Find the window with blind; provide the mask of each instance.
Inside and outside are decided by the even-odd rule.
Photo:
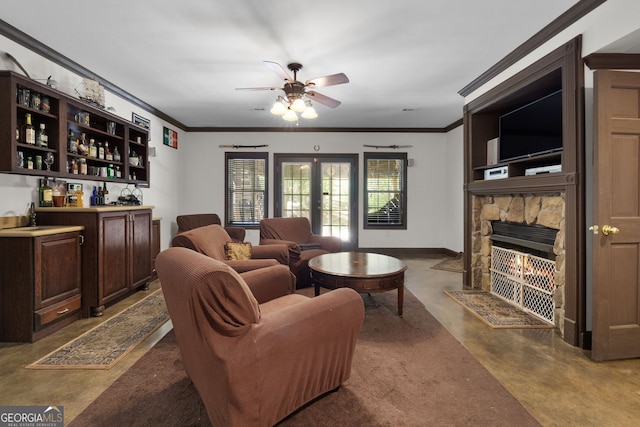
[[[366,168],[364,183],[364,211],[365,215],[364,222],[364,228],[406,229],[406,207],[407,153],[364,153]]]
[[[267,169],[268,161],[268,153],[226,153],[226,207],[226,225],[237,226],[248,228],[257,228],[261,220],[266,217],[268,196],[267,191],[268,185],[267,181],[268,173]]]

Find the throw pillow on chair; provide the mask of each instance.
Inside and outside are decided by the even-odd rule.
[[[252,249],[251,243],[247,242],[242,243],[238,242],[227,242],[225,245],[225,251],[227,260],[247,260],[251,259]]]

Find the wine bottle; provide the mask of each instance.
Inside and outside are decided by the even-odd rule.
[[[24,141],[26,144],[35,145],[36,137],[36,132],[31,120],[31,115],[32,114],[28,113],[25,116],[25,123],[24,136],[25,140]]]
[[[46,134],[45,125],[44,123],[40,123],[39,128],[39,130],[36,135],[36,145],[42,147],[47,148],[48,146],[48,135]]]
[[[49,186],[48,179],[44,178],[41,186],[39,190],[40,207],[53,207],[53,189]]]

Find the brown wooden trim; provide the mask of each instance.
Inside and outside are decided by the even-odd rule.
[[[458,92],[462,96],[468,95],[499,74],[507,69],[568,27],[595,9],[607,0],[581,0],[576,4],[514,50]]]
[[[356,133],[446,133],[448,128],[360,128],[312,127],[298,127],[294,128],[284,127],[188,127],[183,130],[190,132],[242,132],[246,133],[251,132],[291,132],[295,133],[300,132],[333,132]]]
[[[603,69],[632,69],[630,70],[640,69],[640,54],[601,53],[596,53],[586,56],[584,59],[585,64],[592,70]]]

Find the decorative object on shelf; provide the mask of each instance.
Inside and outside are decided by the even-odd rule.
[[[178,136],[177,132],[170,129],[166,127],[163,127],[163,144],[171,147],[177,149],[178,147]]]
[[[270,146],[267,144],[263,144],[259,145],[219,145],[219,148],[231,148],[235,149],[246,148],[253,148],[255,149],[260,148],[264,148]]]
[[[81,86],[82,93],[77,87],[75,90],[78,94],[80,99],[88,103],[99,107],[100,108],[105,109],[105,101],[104,88],[98,81],[84,77]]]
[[[145,118],[135,113],[132,113],[132,123],[133,123],[144,128],[149,130],[150,128],[150,119]]]
[[[282,79],[285,81],[284,87],[280,88],[271,87],[239,88],[235,90],[281,90],[285,93],[284,97],[278,96],[270,112],[275,115],[281,115],[285,121],[297,121],[298,117],[297,113],[302,113],[300,116],[306,119],[313,119],[318,116],[310,101],[313,100],[331,108],[337,108],[342,102],[326,96],[312,90],[305,90],[308,88],[323,87],[347,83],[350,81],[344,73],[340,73],[308,80],[303,83],[297,80],[297,73],[304,67],[298,63],[291,63],[286,67],[293,72],[293,79],[289,74],[280,64],[270,61],[264,61],[264,64]]]
[[[411,148],[414,146],[410,145],[373,145],[363,144],[364,147],[375,148],[377,149],[382,148],[394,149],[407,148]]]

